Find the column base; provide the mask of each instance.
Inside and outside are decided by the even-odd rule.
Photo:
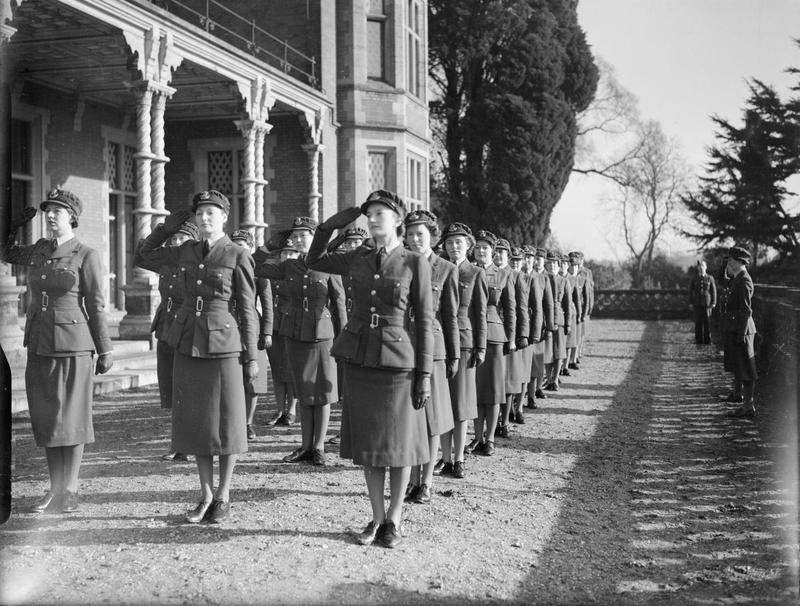
[[[20,294],[26,289],[16,284],[16,279],[9,275],[5,275],[0,278],[0,343],[11,365],[15,365],[13,360],[19,354],[24,359],[23,343],[24,335],[22,328],[19,324],[18,306]]]
[[[151,325],[156,310],[161,301],[158,289],[158,276],[141,277],[124,286],[126,315],[121,320],[118,328],[119,332],[119,338],[125,340],[152,340]]]

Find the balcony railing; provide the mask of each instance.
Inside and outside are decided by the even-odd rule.
[[[213,0],[149,0],[155,5],[189,22],[194,23],[209,33],[280,69],[285,73],[318,89],[320,85],[318,77],[315,57],[310,56],[270,33],[258,25],[255,19],[248,19],[220,3]]]

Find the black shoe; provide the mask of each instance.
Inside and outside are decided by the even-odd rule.
[[[161,456],[161,460],[167,461],[171,461],[175,460],[178,453],[174,452],[170,452]]]
[[[518,420],[520,416],[520,413],[516,411],[512,411],[509,417],[509,421],[512,423],[516,424],[520,424],[519,420]]]
[[[495,447],[493,441],[487,441],[484,445],[484,447],[480,453],[484,456],[492,456],[495,452]]]
[[[373,521],[370,521],[360,533],[356,535],[357,542],[361,545],[371,545],[375,540],[380,527],[381,526]]]
[[[440,475],[444,466],[445,466],[445,463],[443,459],[439,459],[434,466],[433,471],[434,475]]]
[[[499,437],[506,438],[506,439],[510,437],[508,425],[502,425],[496,432],[496,436]]]
[[[574,362],[572,362],[568,364],[568,368],[574,370],[579,370],[580,368],[579,364]]]
[[[538,408],[538,404],[536,402],[535,398],[531,397],[528,397],[525,406],[525,408],[532,409],[536,409]]]
[[[211,524],[216,524],[228,519],[230,512],[230,503],[216,499],[215,498],[207,511],[204,520]]]
[[[283,419],[284,415],[282,412],[277,412],[267,423],[267,425],[275,425],[280,424],[281,420]]]
[[[438,475],[446,476],[448,475],[452,475],[454,467],[453,463],[451,462],[444,462],[441,470]]]
[[[173,461],[182,462],[186,462],[189,460],[187,455],[183,453],[176,452],[173,457]]]
[[[380,525],[375,539],[375,543],[386,548],[394,548],[400,543],[402,539],[399,531],[393,522],[387,521]]]
[[[475,455],[483,455],[486,447],[486,443],[482,442],[481,442],[473,449],[472,454]]]
[[[251,425],[249,423],[247,426],[247,440],[250,441],[254,440],[256,437],[256,435]]]
[[[517,412],[515,419],[515,422],[520,425],[525,424],[525,420],[524,415],[521,409]]]
[[[340,442],[340,434],[336,434],[327,441],[327,444],[334,445],[338,445]]]
[[[206,503],[200,501],[194,509],[187,512],[186,513],[184,518],[187,523],[192,524],[197,524],[205,519],[214,501]]]
[[[404,500],[406,502],[415,502],[417,496],[420,490],[420,486],[409,483],[406,489]]]
[[[44,496],[35,503],[31,508],[31,513],[43,513],[46,511],[52,511],[61,510],[62,505],[61,501],[62,501],[61,495],[58,495],[51,491],[47,491]]]
[[[543,389],[546,391],[555,391],[555,387],[553,383],[548,383]]]
[[[325,466],[327,462],[325,455],[323,451],[319,449],[315,449],[311,451],[311,461],[313,465],[320,466]]]
[[[283,421],[282,425],[286,426],[290,426],[294,425],[295,421],[295,414],[291,413],[285,413],[283,417]]]
[[[535,391],[535,396],[536,398],[545,399],[548,397],[541,388],[540,388]],[[534,407],[536,407],[535,404]]]
[[[755,408],[751,406],[742,406],[728,413],[728,416],[734,418],[755,418]]]
[[[571,376],[571,374],[568,368],[566,367],[561,369],[560,375],[565,376]]]
[[[61,510],[62,513],[72,513],[78,510],[78,495],[76,492],[66,491],[64,492]]]
[[[550,390],[555,392],[559,391],[560,387],[558,383],[554,383],[550,385]]]
[[[725,400],[726,402],[731,403],[743,403],[744,399],[743,395],[737,395],[733,393],[730,393]]]
[[[305,450],[301,447],[296,449],[291,453],[282,458],[283,462],[292,463],[311,460],[312,456],[312,451],[308,450]]]
[[[465,478],[465,467],[463,461],[456,461],[453,465],[453,470],[452,475],[454,478],[461,479]]]
[[[479,444],[481,443],[480,439],[476,438],[472,439],[467,445],[464,450],[465,454],[474,454],[474,451]]]
[[[431,490],[429,486],[425,484],[421,484],[419,489],[414,499],[414,502],[420,504],[426,504],[430,503],[431,499]]]

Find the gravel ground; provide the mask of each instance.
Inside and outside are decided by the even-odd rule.
[[[325,468],[280,463],[280,458],[299,444],[299,428],[257,428],[259,436],[237,467],[232,494],[232,519],[219,526],[186,526],[181,516],[198,498],[195,463],[168,463],[158,459],[168,448],[169,422],[153,388],[122,392],[95,402],[96,443],[87,448],[81,476],[81,509],[73,515],[32,515],[25,511],[47,488],[44,453],[33,444],[27,419],[15,419],[15,463],[12,519],[0,528],[0,603],[229,604],[463,604],[467,603],[604,604],[797,604],[798,547],[797,474],[796,418],[763,412],[756,421],[729,419],[718,395],[727,391],[718,351],[695,347],[689,323],[610,321],[592,322],[592,338],[584,365],[506,440],[499,438],[496,456],[467,458],[467,479],[436,478],[432,503],[404,508],[403,543],[394,550],[354,545],[347,528],[361,528],[371,517],[361,470],[333,455]],[[262,422],[273,411],[271,401],[256,414]],[[331,432],[338,430],[338,411],[334,411]]]

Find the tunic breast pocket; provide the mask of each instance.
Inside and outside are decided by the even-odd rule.
[[[69,265],[65,266],[58,266],[54,267],[49,276],[47,282],[50,289],[67,292],[73,288],[77,281],[77,272]]]
[[[488,301],[487,301],[489,305],[497,306],[500,301],[502,289],[497,286],[489,286],[488,291]]]
[[[221,265],[209,268],[209,280],[214,290],[215,295],[221,296],[229,294],[232,290],[232,278],[234,267],[232,266],[223,266]]]
[[[227,316],[220,314],[209,314],[206,319],[206,323],[208,334],[207,348],[209,354],[219,354],[237,352],[241,351],[241,341],[237,324],[233,316]]]
[[[408,303],[410,287],[410,279],[401,277],[385,277],[383,281],[382,294],[381,298],[385,301],[396,307],[403,309],[407,307]]]
[[[86,319],[80,309],[70,310],[53,310],[54,326],[54,352],[72,352],[93,351],[94,345],[88,327]]]

